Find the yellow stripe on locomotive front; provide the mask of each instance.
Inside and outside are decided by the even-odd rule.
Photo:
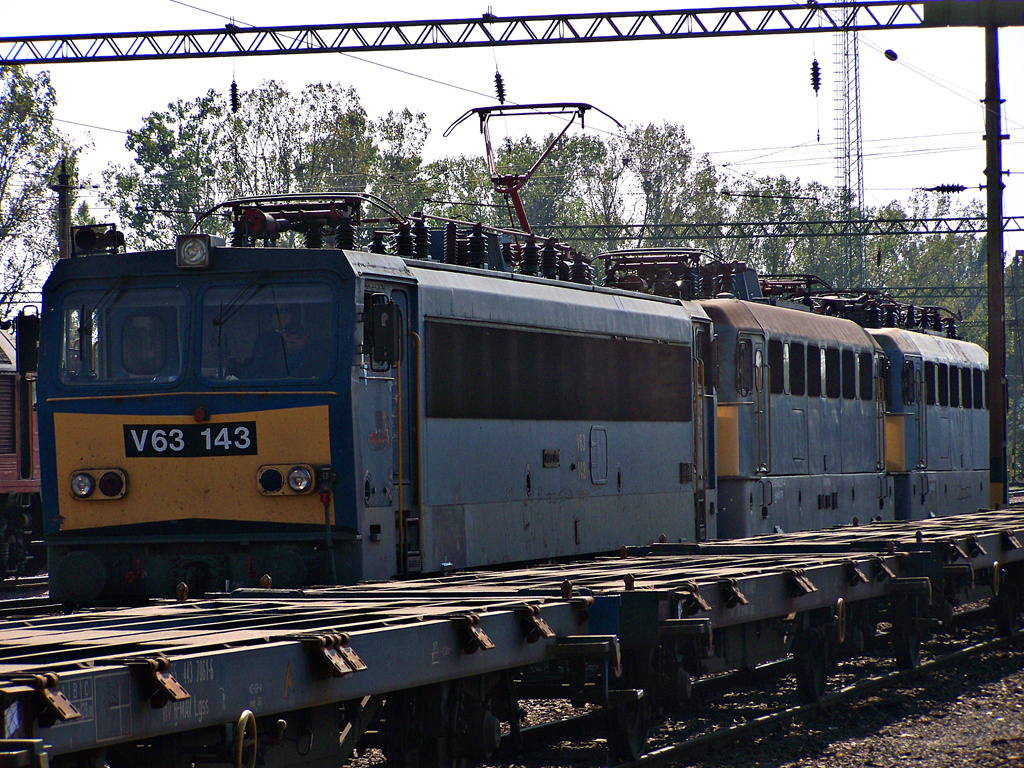
[[[217,414],[204,424],[215,430],[220,423],[255,422],[258,453],[253,455],[169,456],[126,456],[125,425],[196,426],[194,417],[107,414],[55,413],[55,421],[59,511],[63,531],[187,519],[210,519],[324,525],[324,508],[316,491],[302,495],[269,495],[259,492],[257,470],[267,465],[326,465],[331,463],[327,405],[243,413]],[[99,493],[85,499],[74,498],[69,489],[70,480],[76,473],[106,468],[121,470],[127,478],[124,497],[104,499]]]

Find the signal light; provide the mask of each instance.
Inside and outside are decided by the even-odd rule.
[[[98,483],[98,488],[103,495],[109,498],[119,498],[124,495],[125,487],[125,478],[120,472],[112,471],[107,471],[101,477]]]
[[[116,229],[116,225],[110,224],[71,227],[73,249],[72,247],[72,255],[104,252],[113,253],[125,245],[124,234]]]
[[[821,71],[819,63],[817,59],[814,59],[811,66],[811,84],[816,94],[820,90],[821,82]]]

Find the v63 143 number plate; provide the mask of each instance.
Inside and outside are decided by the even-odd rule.
[[[201,423],[180,425],[136,424],[124,424],[125,457],[185,457],[257,455],[256,425],[254,421],[242,422]]]

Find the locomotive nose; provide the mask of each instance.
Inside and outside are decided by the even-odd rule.
[[[78,603],[87,603],[96,600],[102,592],[107,580],[107,571],[102,561],[93,553],[83,550],[76,550],[56,558],[56,562],[51,564],[51,598]]]

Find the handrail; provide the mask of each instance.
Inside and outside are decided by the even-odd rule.
[[[422,340],[417,332],[409,330],[409,334],[415,342],[415,358],[417,367],[416,418],[416,502],[420,506],[419,513],[422,522],[422,507],[423,503],[422,490],[423,483],[422,460],[422,413],[420,385],[420,380],[422,372]]]
[[[766,473],[771,475],[773,468],[773,437],[771,412],[772,408],[772,401],[770,385],[769,385],[766,396],[767,408],[767,461]],[[768,381],[770,382],[771,365],[765,365],[763,375],[768,377]]]

